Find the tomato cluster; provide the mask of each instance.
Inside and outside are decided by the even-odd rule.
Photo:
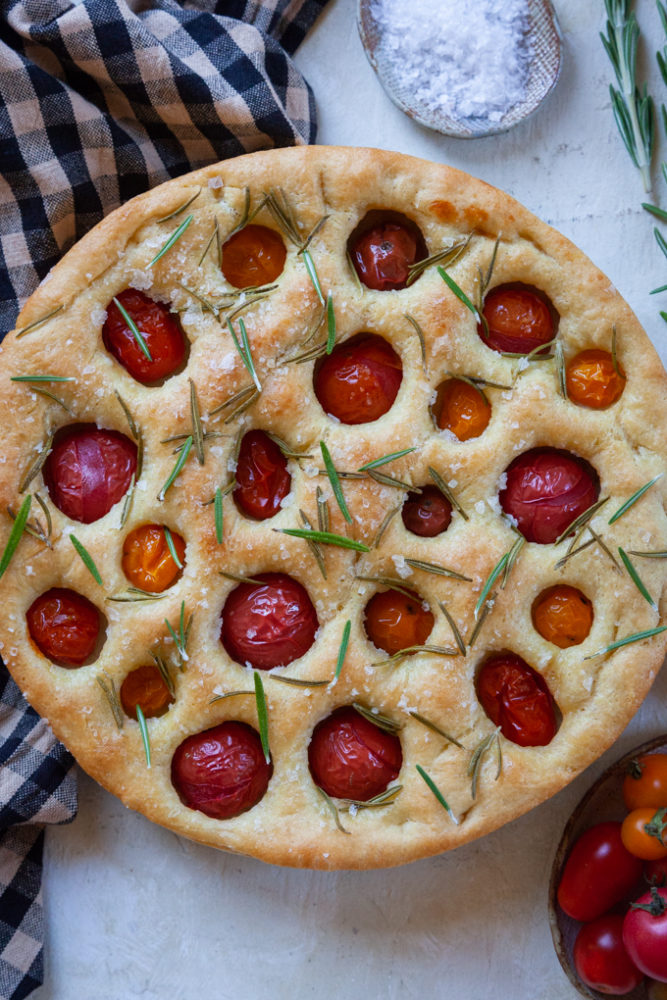
[[[632,761],[623,783],[623,798],[629,813],[622,822],[610,821],[597,824],[584,832],[576,841],[563,868],[557,892],[558,904],[567,915],[583,924],[575,942],[573,956],[577,973],[584,983],[606,994],[623,995],[638,986],[646,975],[659,982],[667,981],[667,753],[644,754]],[[637,894],[642,874],[651,888],[623,910],[618,908]]]

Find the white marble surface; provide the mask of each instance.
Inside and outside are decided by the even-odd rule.
[[[283,870],[193,845],[133,814],[83,775],[80,784],[80,813],[74,824],[49,831],[46,857],[47,975],[34,1000],[168,1000],[368,997],[386,1000],[445,997],[455,1000],[567,1000],[576,996],[555,960],[546,917],[547,880],[553,853],[569,810],[603,766],[630,747],[667,728],[667,672],[664,668],[644,706],[614,749],[550,802],[491,836],[447,855],[386,872],[329,873]],[[667,296],[649,298],[648,290],[667,281],[667,264],[654,243],[651,219],[641,211],[642,185],[617,135],[609,103],[610,69],[597,34],[602,28],[602,0],[555,0],[564,35],[564,70],[557,90],[535,118],[505,135],[466,143],[430,134],[404,117],[386,98],[364,58],[355,26],[355,0],[334,0],[298,53],[297,61],[314,88],[320,110],[320,142],[385,147],[453,164],[505,189],[576,242],[608,274],[638,314],[665,360],[667,356],[667,327],[657,313]],[[652,53],[663,41],[652,0],[637,0],[638,14]],[[654,93],[661,93],[657,69],[649,66]]]

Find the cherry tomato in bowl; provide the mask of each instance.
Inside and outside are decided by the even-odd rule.
[[[628,851],[636,857],[646,861],[657,860],[667,857],[667,808],[657,810],[652,807],[641,807],[630,812],[623,820],[621,831],[623,842]]]
[[[628,953],[623,938],[623,923],[624,919],[622,914],[605,914],[583,925],[577,936],[574,946],[573,957],[576,970],[581,980],[590,987],[606,995],[625,995],[637,987],[645,977]]]
[[[390,782],[396,779],[402,764],[402,754],[400,738],[372,723],[352,706],[342,706],[315,726],[308,750],[308,757],[311,774],[316,784],[330,796],[361,801],[367,801],[384,791]]]
[[[186,361],[188,352],[188,342],[175,315],[171,313],[167,305],[149,298],[144,292],[129,287],[119,293],[107,306],[107,316],[101,333],[105,347],[121,366],[139,383],[150,386],[159,384],[182,369]],[[136,327],[143,341],[143,348],[117,304],[118,302]]]
[[[403,378],[401,359],[388,342],[375,334],[361,333],[340,344],[315,368],[314,383],[315,394],[325,412],[333,416],[342,423],[353,425],[375,421],[389,411],[397,395]]]
[[[642,864],[624,845],[621,835],[621,822],[610,821],[594,825],[584,832],[573,845],[564,866],[557,890],[558,904],[567,915],[580,922],[587,922],[600,916],[625,897],[637,884],[642,874]]]
[[[622,789],[624,802],[628,811],[647,806],[651,806],[656,809],[667,806],[667,753],[656,753],[642,755],[630,761],[627,774],[624,780]]]
[[[635,901],[625,916],[623,926],[623,939],[629,955],[638,967],[647,975],[656,980],[667,983],[667,888],[651,887],[650,891]]]

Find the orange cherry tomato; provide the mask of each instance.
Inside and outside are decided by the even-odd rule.
[[[654,807],[641,807],[630,812],[624,819],[621,829],[621,837],[624,845],[628,851],[636,857],[646,861],[655,860],[667,857],[667,807],[656,810]]]
[[[72,590],[61,588],[53,588],[37,597],[26,612],[28,629],[31,639],[44,655],[58,665],[68,667],[80,667],[92,657],[98,644],[101,628],[101,616],[96,606],[86,598]]]
[[[398,591],[391,589],[386,591],[377,593],[370,599],[365,610],[365,627],[368,636],[375,646],[391,655],[413,646],[424,644],[431,632],[434,624],[434,617],[431,611],[423,607],[421,598],[413,592],[410,597]]]
[[[483,341],[496,352],[506,353],[527,354],[552,340],[555,335],[555,326],[550,309],[540,295],[527,289],[505,286],[499,286],[488,293],[485,299],[482,311],[489,331],[481,323],[478,327],[478,332]]]
[[[180,575],[185,562],[185,543],[182,537],[175,532],[170,532],[181,567],[177,565],[169,549],[164,525],[146,524],[135,529],[126,536],[123,546],[122,565],[123,571],[132,585],[142,590],[154,593],[161,593],[173,584]]]
[[[667,807],[667,754],[663,753],[643,755],[630,763],[622,788],[624,801],[627,809],[631,811],[643,807],[652,807],[656,809]]]
[[[483,394],[468,382],[460,379],[453,378],[446,381],[439,391],[436,405],[439,409],[437,423],[440,428],[450,430],[459,440],[464,441],[480,436],[487,426],[491,415],[491,407]]]
[[[620,398],[626,383],[626,377],[620,366],[618,373],[614,367],[612,355],[604,350],[590,349],[579,353],[567,364],[566,375],[566,386],[569,399],[576,404],[595,409],[604,409],[616,402]]]
[[[251,224],[246,226],[224,243],[222,254],[222,272],[229,283],[237,288],[244,288],[264,285],[275,281],[283,271],[286,257],[286,249],[281,237],[276,231],[264,226]]]
[[[187,341],[176,316],[171,313],[167,305],[151,299],[145,293],[129,287],[115,297],[133,321],[143,338],[151,358],[145,355],[126,320],[113,299],[107,306],[107,318],[103,326],[102,335],[105,347],[136,381],[147,386],[158,383],[172,375],[182,367],[187,353]]]
[[[589,634],[593,620],[593,607],[591,601],[578,589],[566,584],[559,584],[544,590],[533,603],[532,612],[532,621],[537,632],[548,641],[562,649],[582,643]]]
[[[356,424],[374,421],[386,413],[392,406],[402,381],[402,365],[400,357],[387,342],[377,335],[363,333],[355,336],[335,348],[316,370],[314,380],[315,393],[325,412],[332,415],[345,424]]]
[[[158,668],[155,664],[146,664],[130,672],[123,681],[120,688],[120,697],[123,709],[128,716],[137,719],[136,709],[138,704],[146,718],[159,716],[165,713],[170,705],[174,700],[165,681]]]

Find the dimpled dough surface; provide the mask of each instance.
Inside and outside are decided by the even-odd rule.
[[[452,630],[437,605],[444,603],[466,640],[474,632],[474,607],[492,569],[517,538],[497,503],[504,470],[524,450],[550,445],[590,461],[600,477],[600,496],[610,498],[592,523],[613,551],[667,549],[663,478],[611,527],[607,517],[665,466],[666,374],[635,317],[608,281],[577,248],[505,194],[456,170],[377,150],[312,147],[252,154],[222,163],[158,187],[115,211],[72,249],[25,305],[18,330],[60,310],[19,338],[10,333],[0,348],[5,409],[0,508],[18,511],[19,485],[54,429],[86,421],[131,436],[118,392],[140,429],[145,457],[127,521],[119,531],[123,502],[91,525],[71,521],[49,502],[40,472],[27,487],[45,498],[52,521],[51,547],[25,533],[0,586],[2,656],[27,697],[94,779],[151,819],[200,842],[281,864],[322,868],[368,868],[397,864],[445,850],[487,833],[552,795],[607,748],[637,709],[663,660],[666,633],[587,660],[616,639],[658,626],[659,616],[597,543],[556,569],[569,545],[525,545],[465,657],[420,652],[389,665],[364,633],[364,607],[380,586],[354,577],[390,577],[417,591],[436,616],[429,643],[453,648]],[[321,625],[309,652],[277,673],[304,680],[332,679],[346,620],[352,635],[338,682],[309,688],[279,683],[263,671],[274,772],[265,795],[252,809],[232,819],[215,820],[182,804],[171,782],[171,758],[182,739],[229,719],[258,727],[255,697],[245,695],[213,700],[218,693],[253,690],[252,673],[229,658],[219,640],[221,608],[236,582],[218,571],[244,576],[270,571],[287,572],[306,587]],[[332,292],[338,343],[362,331],[378,334],[392,345],[403,363],[403,383],[389,412],[372,423],[350,426],[327,417],[313,393],[313,364],[285,361],[326,338],[326,321],[304,349],[322,307],[298,249],[284,236],[288,258],[275,288],[242,312],[262,390],[255,404],[227,422],[234,406],[209,414],[250,382],[221,312],[218,316],[201,302],[220,302],[231,289],[220,272],[215,241],[201,261],[217,222],[222,240],[242,221],[247,188],[253,210],[271,188],[286,194],[304,239],[324,215],[328,217],[308,246],[324,293]],[[481,343],[474,314],[448,289],[433,265],[402,291],[381,292],[359,287],[346,260],[346,240],[369,210],[402,212],[420,228],[430,254],[472,235],[467,249],[447,271],[473,301],[500,236],[491,286],[518,281],[544,291],[561,317],[557,334],[566,360],[587,347],[609,350],[613,326],[627,383],[619,401],[604,411],[582,408],[561,397],[556,360],[527,361],[501,356]],[[400,724],[402,789],[389,806],[341,812],[344,834],[309,775],[308,746],[313,727],[336,708],[356,701]],[[502,770],[493,749],[482,757],[474,800],[468,767],[473,749],[495,730],[475,695],[475,673],[486,656],[501,649],[516,652],[545,678],[559,710],[559,731],[547,747],[519,747],[501,736]],[[186,368],[156,388],[139,385],[104,349],[101,332],[110,299],[132,284],[177,312],[191,348]],[[417,538],[393,516],[376,547],[372,543],[387,513],[402,503],[406,492],[367,478],[342,480],[353,524],[347,529],[327,478],[320,475],[320,441],[326,442],[337,470],[350,471],[387,453],[416,449],[380,470],[417,487],[429,483],[429,465],[440,471],[469,518],[454,513],[449,530],[434,538]],[[271,521],[249,521],[224,497],[224,542],[218,545],[212,497],[232,480],[238,431],[268,429],[307,458],[290,458],[291,494]],[[107,618],[106,640],[95,662],[74,670],[59,667],[41,655],[27,633],[25,612],[38,594],[65,585],[92,600]],[[120,557],[125,533],[146,522],[166,523],[186,539],[186,570],[160,600],[120,603],[108,599],[127,590]],[[127,672],[150,660],[150,650],[164,652],[175,683],[175,701],[165,715],[148,721],[153,767],[147,768],[139,725],[128,717],[120,730],[96,678],[105,676],[119,687]],[[462,443],[435,428],[430,408],[437,388],[451,371],[512,387],[488,390],[492,417],[482,436]],[[540,637],[531,624],[531,604],[542,590],[560,581],[580,588],[594,604],[594,625],[583,644],[562,650]],[[328,497],[332,531],[373,546],[367,555],[325,545],[326,580],[306,542],[273,529],[302,527],[299,510],[317,525],[316,485]],[[196,388],[207,437],[203,466],[193,452],[162,501],[157,498],[178,457],[165,438],[191,433],[190,379]],[[9,376],[43,372],[75,378],[49,388],[72,412]],[[193,618],[183,670],[164,621],[177,626],[182,604]],[[646,558],[639,569],[648,591],[664,608],[664,562]],[[472,579],[467,582],[407,567],[404,558],[440,564]],[[92,556],[104,582],[98,586],[69,541],[72,531]],[[158,263],[147,266],[189,214],[193,221]],[[446,797],[456,824],[416,771],[421,766]],[[413,718],[416,710],[464,745],[460,749]],[[265,206],[253,222],[280,229]],[[425,332],[426,365],[416,333],[407,312]],[[11,519],[2,513],[2,546],[10,535]],[[182,214],[159,222],[196,195]],[[34,500],[31,517],[45,518]]]

